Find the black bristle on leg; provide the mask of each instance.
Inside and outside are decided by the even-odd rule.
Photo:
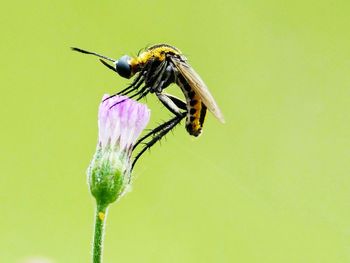
[[[179,116],[175,116],[175,117],[166,122],[165,122],[162,124],[153,129],[142,137],[137,141],[133,148],[133,150],[146,139],[151,136],[154,135],[162,130],[173,123],[178,117]]]
[[[176,116],[170,120],[160,125],[144,136],[135,144],[134,149],[141,143],[146,139],[151,136],[153,136],[153,138],[148,142],[144,143],[145,145],[142,149],[135,157],[133,161],[131,170],[133,169],[137,161],[146,150],[151,148],[155,143],[159,141],[170,131],[178,124],[180,123],[182,119],[186,116],[186,112],[185,112],[180,116]]]

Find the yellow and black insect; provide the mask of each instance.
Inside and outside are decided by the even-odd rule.
[[[76,48],[72,48],[74,51],[97,56],[103,64],[123,77],[128,79],[135,76],[133,82],[126,88],[114,95],[126,95],[133,93],[130,97],[139,100],[150,93],[155,93],[164,106],[175,115],[175,117],[154,129],[139,140],[135,147],[149,137],[154,136],[146,145],[146,146],[135,158],[135,162],[145,150],[149,148],[164,136],[184,118],[186,117],[186,129],[190,135],[197,136],[201,134],[207,108],[219,121],[224,122],[224,118],[219,108],[204,82],[200,77],[188,63],[186,57],[175,47],[165,44],[158,44],[150,47],[136,57],[132,57],[125,55],[117,60],[92,52]],[[173,83],[177,84],[185,96],[186,102],[172,95],[164,93],[163,90]],[[113,62],[113,66],[107,63],[105,60]]]

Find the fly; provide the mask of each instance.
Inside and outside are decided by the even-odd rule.
[[[182,54],[180,50],[167,44],[158,44],[150,47],[136,57],[132,57],[125,55],[117,60],[92,52],[77,48],[71,48],[75,51],[99,57],[101,62],[107,67],[120,75],[120,76],[128,79],[135,76],[135,78],[129,86],[112,96],[119,95],[129,95],[130,98],[135,98],[139,100],[145,97],[150,93],[154,93],[165,107],[175,115],[172,119],[160,125],[144,136],[136,143],[135,147],[148,138],[152,136],[152,138],[134,159],[134,164],[141,155],[164,136],[186,117],[186,129],[189,134],[193,136],[198,136],[201,134],[207,109],[221,122],[224,123],[224,118],[218,106],[203,80],[200,77],[189,64],[186,57]],[[185,101],[162,91],[173,83],[178,85],[185,97]],[[106,62],[111,61],[113,66]]]

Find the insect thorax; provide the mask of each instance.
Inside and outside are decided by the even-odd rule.
[[[165,44],[160,44],[149,47],[146,51],[145,51],[140,54],[137,58],[138,63],[143,64],[147,63],[150,59],[156,59],[160,61],[163,61],[166,57],[168,55],[181,55],[181,51],[176,48],[172,46]]]

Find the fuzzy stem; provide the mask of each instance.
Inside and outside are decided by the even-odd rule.
[[[103,246],[104,232],[106,217],[107,210],[107,206],[106,205],[102,205],[97,203],[97,205],[95,215],[95,226],[94,230],[93,249],[93,258],[92,262],[95,263],[102,263],[102,256]]]

